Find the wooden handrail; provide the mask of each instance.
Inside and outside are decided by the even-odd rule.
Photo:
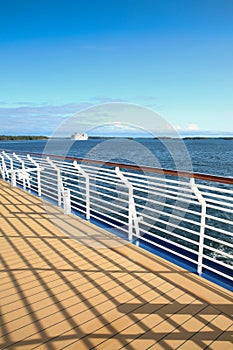
[[[157,168],[146,166],[132,165],[128,164],[120,163],[89,159],[81,158],[66,156],[62,156],[51,154],[45,154],[30,152],[30,155],[38,156],[43,157],[48,157],[58,159],[74,161],[85,163],[115,167],[118,167],[122,169],[128,169],[141,171],[154,173],[173,176],[179,177],[192,178],[208,181],[221,183],[228,184],[233,184],[233,177],[226,177],[206,174],[190,172],[175,170],[161,168]],[[29,154],[29,152],[21,151],[18,153]],[[6,152],[16,152],[11,150],[6,150]]]

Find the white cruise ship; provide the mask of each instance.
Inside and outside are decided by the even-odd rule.
[[[74,133],[71,137],[71,139],[76,140],[81,140],[79,141],[84,140],[88,140],[88,136],[87,133],[80,133],[82,134],[75,132],[77,133]]]

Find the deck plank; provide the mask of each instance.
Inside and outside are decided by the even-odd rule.
[[[64,349],[82,350],[97,349],[110,349],[114,350],[126,348],[130,350],[157,349],[229,349],[232,344],[232,293],[150,253],[142,250],[73,215],[65,216],[60,209],[0,180],[1,209],[0,226],[0,244],[1,250],[0,273],[1,324],[0,349],[45,349],[49,350]]]

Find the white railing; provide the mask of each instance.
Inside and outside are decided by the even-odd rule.
[[[77,159],[69,157],[65,158],[54,156],[34,154],[17,154],[3,151],[0,155],[0,174],[3,179],[10,182],[14,186],[19,186],[57,204],[64,209],[65,214],[73,212],[82,215],[88,220],[96,219],[107,225],[108,229],[139,245],[149,246],[187,263],[200,274],[208,273],[232,283],[233,254],[233,179],[200,174],[194,174],[169,170],[135,166],[113,163],[105,163],[98,161]]]

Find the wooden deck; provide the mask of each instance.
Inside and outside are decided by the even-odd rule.
[[[1,231],[0,235],[1,271],[0,289],[1,305],[1,320],[0,349],[48,349],[72,349],[77,350],[88,349],[125,349],[129,350],[158,349],[170,350],[179,349],[205,349],[228,350],[232,349],[232,293],[227,291],[151,254],[113,237],[102,229],[73,216],[66,216],[58,209],[19,189],[12,188],[0,180]]]

